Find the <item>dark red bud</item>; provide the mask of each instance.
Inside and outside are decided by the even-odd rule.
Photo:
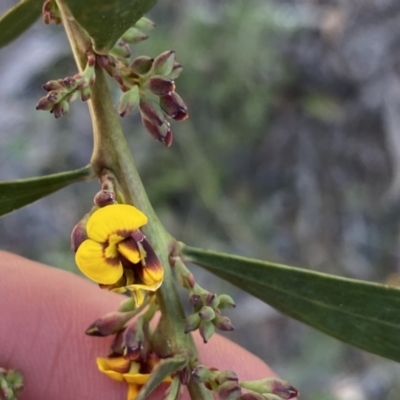
[[[107,190],[101,190],[95,195],[94,200],[94,204],[100,208],[115,203],[115,193],[111,191]]]
[[[36,110],[49,110],[53,107],[53,103],[48,100],[47,97],[42,97],[38,102],[36,106]]]
[[[181,97],[175,92],[171,92],[170,94],[160,97],[160,105],[162,109],[168,116],[178,121],[182,121],[188,118],[187,107]]]
[[[162,76],[157,75],[152,77],[151,77],[147,83],[149,90],[154,94],[158,96],[163,96],[168,94],[174,91],[175,90],[175,86],[174,81],[168,78],[166,78]]]

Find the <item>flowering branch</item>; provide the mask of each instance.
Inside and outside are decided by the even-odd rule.
[[[174,354],[188,353],[193,360],[198,358],[197,350],[191,336],[184,333],[185,325],[185,317],[173,280],[168,258],[169,250],[172,246],[173,240],[163,227],[156,215],[147,197],[122,131],[104,74],[100,66],[95,66],[96,80],[92,87],[92,94],[89,106],[93,126],[94,140],[94,147],[91,164],[100,177],[104,169],[112,171],[120,187],[121,192],[126,203],[133,204],[145,213],[148,218],[148,223],[143,229],[150,242],[154,245],[154,249],[164,269],[164,281],[157,293],[158,304],[161,312],[159,327],[163,332],[162,338],[164,347]],[[77,64],[81,72],[85,68],[87,51],[91,49],[91,43],[89,38],[83,30],[77,25],[62,1],[58,0],[57,2],[65,29],[72,48]],[[191,380],[188,384],[191,397],[200,400],[209,400],[213,397],[204,386]]]

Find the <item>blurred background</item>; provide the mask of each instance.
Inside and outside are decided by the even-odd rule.
[[[395,284],[400,282],[400,5],[397,0],[278,0],[162,0],[149,15],[157,24],[148,41],[133,47],[133,55],[155,55],[172,48],[185,69],[177,84],[177,91],[189,105],[190,119],[183,123],[172,123],[175,141],[169,149],[152,140],[142,127],[138,115],[131,116],[122,122],[143,181],[157,213],[173,235],[187,244],[269,260],[355,278]],[[82,167],[89,162],[92,146],[91,125],[86,104],[76,101],[67,116],[56,121],[50,113],[35,111],[36,102],[45,92],[40,86],[49,80],[76,74],[76,68],[61,26],[45,26],[39,21],[15,42],[0,50],[0,180],[6,180],[46,174]],[[196,279],[210,291],[231,293],[239,306],[229,314],[236,329],[230,337],[263,359],[301,391],[303,400],[398,400],[400,365],[343,344],[284,316],[246,294],[200,269],[193,267]],[[99,184],[93,182],[76,184],[0,220],[0,248],[77,273],[70,250],[69,235],[74,225],[89,209]],[[2,0],[0,6],[1,13],[16,1]]]

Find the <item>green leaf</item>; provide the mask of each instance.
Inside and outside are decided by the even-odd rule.
[[[26,30],[40,17],[42,8],[43,0],[22,0],[14,7],[10,9],[0,17],[0,47],[6,46]]]
[[[134,400],[143,400],[147,399],[151,392],[166,378],[170,376],[170,375],[184,367],[187,362],[187,357],[181,355],[177,355],[170,358],[162,359],[154,369],[151,374],[149,379],[141,389],[138,395]]]
[[[102,54],[107,54],[126,30],[132,26],[147,12],[156,4],[157,0],[64,0],[73,15],[78,22],[86,31],[91,38],[96,52]]]
[[[31,203],[71,184],[79,181],[91,179],[93,177],[91,167],[88,166],[83,168],[66,172],[39,177],[2,182],[0,182],[0,216],[4,215]]]
[[[201,266],[220,277],[230,282],[288,315],[342,341],[368,351],[396,361],[400,361],[400,290],[390,286],[334,276],[293,267],[189,247],[183,247],[183,252],[185,259]]]

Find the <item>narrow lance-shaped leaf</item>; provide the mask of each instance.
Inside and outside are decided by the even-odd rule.
[[[118,39],[146,13],[156,4],[157,0],[64,0],[73,15],[77,21],[86,31],[93,41],[94,49],[97,53],[106,54],[114,46]]]
[[[0,47],[6,46],[20,35],[26,30],[40,17],[42,8],[43,0],[23,0],[3,14],[0,18]]]
[[[189,247],[183,247],[185,259],[201,266],[218,276],[230,282],[288,315],[342,341],[368,351],[396,361],[400,361],[400,289],[390,286],[334,276],[303,269]]]
[[[152,372],[150,378],[142,388],[139,393],[135,400],[143,400],[147,399],[150,393],[165,379],[175,372],[179,370],[185,366],[187,362],[187,357],[181,355],[177,355],[170,358],[162,359]]]
[[[66,172],[39,177],[10,181],[0,182],[0,216],[4,215],[18,209],[50,194],[75,182],[86,180],[93,178],[92,168],[89,166],[83,168]]]

